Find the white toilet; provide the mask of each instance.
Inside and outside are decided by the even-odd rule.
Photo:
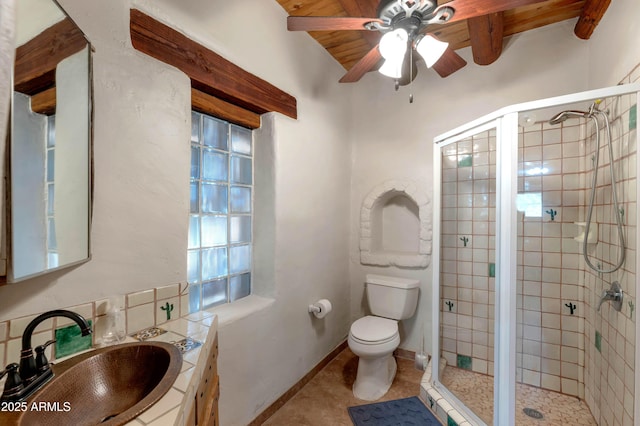
[[[367,298],[372,315],[366,316],[355,321],[351,326],[348,341],[351,351],[359,357],[357,375],[353,388],[353,393],[356,398],[371,401],[381,398],[389,389],[396,373],[396,361],[392,355],[394,350],[399,346],[400,340],[397,321],[409,318],[414,315],[417,303],[419,290],[419,281],[378,275],[366,275],[366,290]]]

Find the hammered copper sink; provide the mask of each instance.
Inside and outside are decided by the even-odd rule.
[[[29,407],[34,403],[44,402],[51,403],[59,402],[59,411],[35,411],[30,409],[21,414],[16,424],[29,426],[46,425],[122,425],[130,421],[156,402],[171,388],[181,369],[182,363],[182,353],[173,344],[161,342],[140,342],[123,344],[100,349],[74,357],[68,360],[52,366],[55,377],[28,401]]]

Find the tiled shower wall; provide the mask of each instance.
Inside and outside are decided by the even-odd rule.
[[[441,341],[442,355],[449,364],[484,374],[493,374],[494,339],[495,259],[496,148],[495,143],[495,130],[488,130],[447,146],[442,153],[442,206],[441,295],[442,300]]]
[[[620,270],[607,274],[598,274],[585,266],[584,282],[585,302],[588,306],[585,315],[585,399],[599,425],[628,424],[637,424],[639,419],[633,420],[634,407],[635,351],[637,255],[637,145],[637,96],[626,95],[613,99],[606,99],[599,108],[609,111],[614,151],[614,168],[616,176],[619,207],[622,211],[626,249],[625,263]],[[607,148],[601,144],[600,166],[594,211],[594,215],[599,224],[597,245],[589,248],[591,263],[600,264],[608,270],[618,261],[618,238],[608,170],[610,161]],[[623,306],[620,312],[615,311],[610,302],[603,303],[600,312],[596,310],[602,293],[614,281],[619,281],[624,292]],[[588,127],[587,158],[595,153],[595,140],[592,129]],[[640,82],[640,65],[624,79],[623,83]]]
[[[540,124],[522,129],[519,154],[519,194],[541,194],[542,215],[524,213],[519,216],[518,264],[518,378],[521,382],[577,396],[585,400],[599,424],[632,424],[634,383],[636,254],[636,163],[635,96],[628,95],[605,100],[597,107],[608,112],[611,122],[614,169],[617,182],[619,206],[622,210],[626,248],[626,262],[620,270],[610,274],[598,274],[587,267],[582,255],[582,242],[574,240],[584,231],[584,226],[578,225],[586,220],[592,181],[593,158],[596,151],[595,128],[591,119],[571,119],[559,125]],[[610,161],[605,130],[601,130],[600,157],[595,205],[592,217],[592,231],[597,226],[597,243],[587,245],[591,263],[605,269],[610,269],[618,262],[619,244],[611,194]],[[597,310],[601,294],[614,281],[619,281],[625,293],[623,308],[618,314],[607,301]],[[523,202],[535,204],[533,197]]]
[[[523,204],[529,204],[532,214],[519,215],[518,260],[518,381],[584,398],[599,425],[633,424],[634,392],[636,269],[636,163],[635,96],[624,96],[605,100],[597,107],[608,112],[611,121],[612,139],[619,206],[622,210],[626,248],[626,260],[621,270],[608,274],[598,274],[587,266],[582,255],[582,243],[575,240],[585,229],[580,224],[586,220],[592,181],[593,160],[596,150],[595,128],[591,120],[572,119],[554,127],[545,123],[523,129],[519,154],[519,194],[541,194],[541,216],[536,218],[535,198],[527,198]],[[600,156],[596,196],[592,219],[592,230],[597,225],[597,243],[587,245],[591,263],[605,269],[610,269],[618,262],[619,244],[611,192],[610,161],[605,130],[600,132]],[[621,312],[616,312],[608,301],[603,304],[601,311],[597,311],[601,295],[615,280],[622,285],[625,297]]]

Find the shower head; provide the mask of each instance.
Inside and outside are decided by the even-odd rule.
[[[570,118],[588,118],[592,115],[588,112],[575,110],[567,110],[559,113],[554,116],[549,120],[549,124],[554,125],[559,124]]]

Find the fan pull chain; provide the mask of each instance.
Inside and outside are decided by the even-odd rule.
[[[413,95],[411,90],[413,78],[413,50],[412,46],[410,46],[409,67],[410,76],[409,87],[410,92],[409,97],[409,103],[412,104],[413,102]]]

